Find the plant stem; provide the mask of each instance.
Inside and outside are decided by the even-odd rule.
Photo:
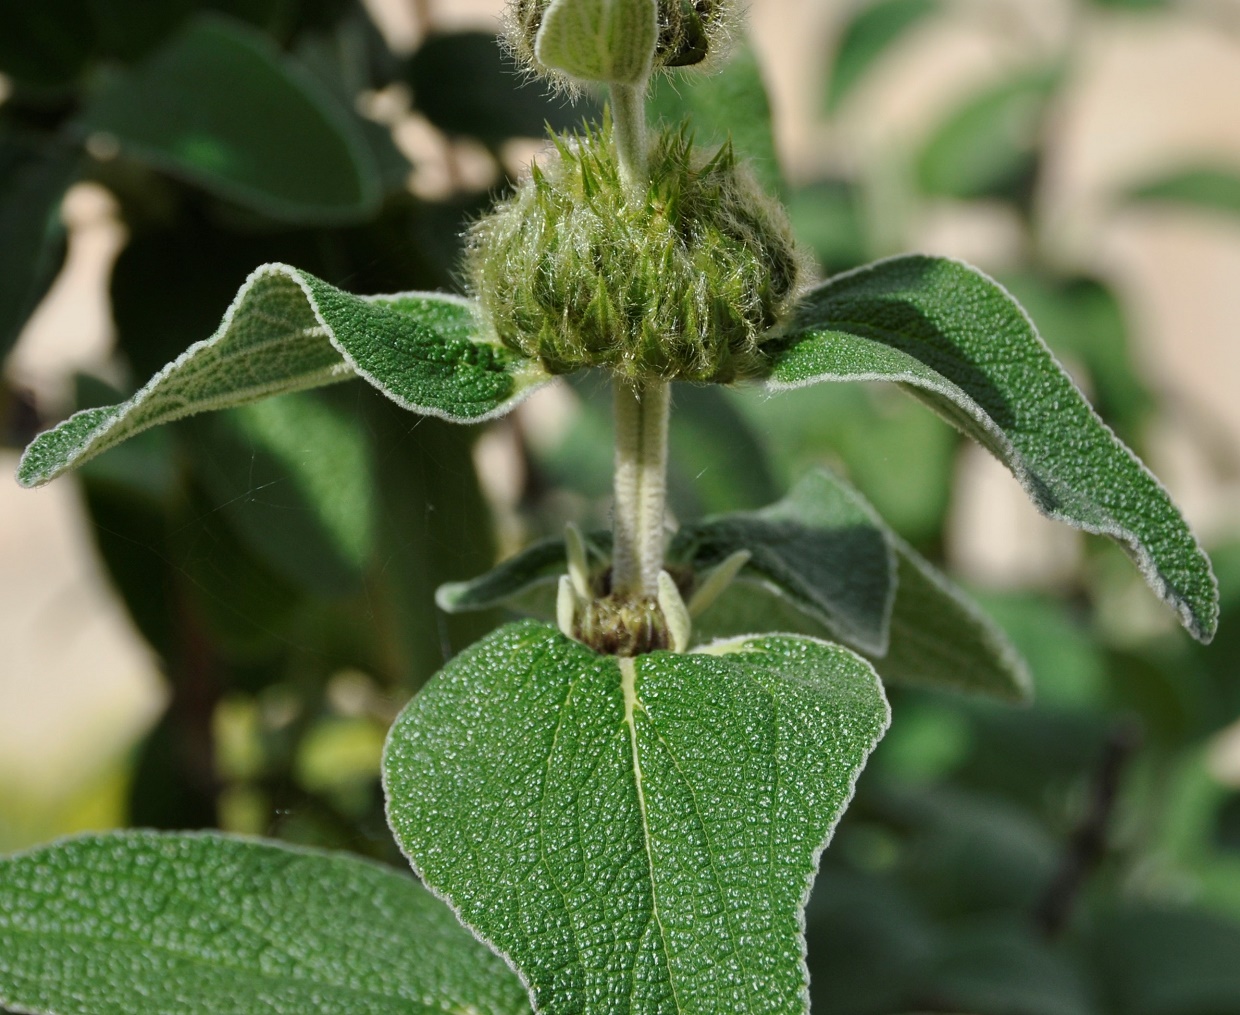
[[[645,113],[645,82],[637,85],[612,84],[610,88],[612,120],[622,180],[629,193],[638,194],[643,192],[648,181],[648,146]]]
[[[613,383],[616,436],[613,524],[614,535],[612,591],[633,598],[654,598],[658,591],[658,576],[663,567],[665,506],[670,384],[657,380],[633,383],[617,378]]]

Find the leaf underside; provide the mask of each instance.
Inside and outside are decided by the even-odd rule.
[[[651,653],[631,660],[597,655],[544,624],[525,622],[506,626],[451,661],[407,707],[390,734],[383,765],[389,820],[402,847],[431,888],[449,900],[467,926],[509,958],[528,984],[538,1012],[803,1013],[807,1007],[802,911],[820,851],[851,796],[855,779],[888,721],[888,708],[871,667],[843,647],[792,636],[739,639],[708,654]]]
[[[553,0],[544,15],[535,43],[537,59],[547,66],[584,80],[635,85],[646,79],[649,73],[658,33],[657,10],[654,0]]]
[[[1207,558],[1161,484],[1098,417],[1051,354],[1018,304],[998,284],[970,266],[951,260],[917,255],[892,258],[834,278],[811,291],[800,303],[774,361],[768,384],[778,390],[827,381],[883,380],[897,382],[991,452],[1010,469],[1042,513],[1086,531],[1113,537],[1125,548],[1155,592],[1176,611],[1185,627],[1200,641],[1210,641],[1218,622],[1217,586]]]
[[[214,834],[123,833],[79,837],[0,860],[0,1003],[14,1011],[63,1015],[217,1015],[222,1012],[404,1015],[451,1012],[528,1013],[526,993],[504,964],[469,936],[439,902],[408,876],[360,858]]]
[[[458,422],[474,422],[504,413],[544,378],[528,361],[486,340],[472,303],[443,293],[412,293],[362,298],[345,293],[307,273],[280,263],[258,267],[243,285],[215,335],[186,349],[125,403],[81,411],[33,441],[19,463],[18,480],[24,487],[38,486],[148,428],[199,412],[242,405],[272,395],[324,385],[359,375],[405,409]]]
[[[736,549],[749,549],[754,557],[719,600],[694,621],[694,643],[755,633],[792,633],[845,642],[868,657],[885,683],[987,694],[1007,701],[1027,701],[1033,689],[1028,669],[1000,628],[953,582],[892,531],[855,489],[829,470],[819,469],[805,476],[783,500],[759,512],[718,516],[684,526],[673,538],[667,554],[670,565],[690,565],[699,576]],[[565,546],[559,538],[541,541],[472,581],[443,585],[436,596],[440,607],[450,612],[502,607],[547,621],[555,619],[555,583],[565,571]],[[598,531],[587,538],[594,567],[604,566],[610,551],[610,534]]]

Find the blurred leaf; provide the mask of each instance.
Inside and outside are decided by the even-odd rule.
[[[825,864],[813,887],[806,913],[811,1010],[816,1015],[867,1015],[899,1011],[913,1001],[911,988],[935,951],[937,932],[925,915],[891,881],[844,870]]]
[[[812,251],[827,276],[856,267],[867,259],[868,242],[860,193],[856,185],[844,180],[819,182],[796,190],[791,196],[787,208],[795,232],[799,240]]]
[[[418,1009],[521,1013],[529,1010],[525,990],[503,963],[461,928],[449,912],[411,877],[355,857],[224,836],[128,832],[102,836],[84,836],[0,860],[6,904],[0,911],[0,1002],[25,1011],[83,1015],[185,1011],[188,998],[196,1011],[236,1011],[239,997],[250,1011],[321,1013],[348,1011],[393,1015]]]
[[[250,274],[213,337],[196,343],[153,377],[135,396],[121,404],[80,412],[30,443],[19,464],[19,483],[38,486],[148,428],[200,412],[243,405],[276,394],[330,384],[358,374],[404,408],[461,422],[488,418],[506,411],[532,387],[546,380],[539,368],[486,338],[473,302],[443,293],[408,293],[370,297],[355,297],[288,265],[264,265]]]
[[[1023,205],[1029,196],[1037,169],[1038,147],[1046,108],[1060,81],[1059,70],[1041,70],[1020,75],[972,97],[948,116],[931,135],[918,156],[917,169],[920,186],[928,194],[967,200],[988,197],[1005,198]]]
[[[1037,936],[1033,928],[1009,918],[983,921],[957,929],[950,935],[945,935],[943,947],[918,988],[920,996],[931,1000],[932,1010],[992,1013],[996,1015],[1095,1015],[1099,1010],[1094,1004],[1085,979],[1063,953]]]
[[[774,391],[828,381],[887,380],[899,383],[1004,462],[1042,514],[1088,532],[1109,535],[1128,552],[1154,593],[1176,612],[1182,625],[1197,639],[1207,644],[1216,632],[1219,608],[1218,589],[1208,558],[1163,486],[1098,417],[1048,350],[1027,315],[1005,290],[982,273],[956,260],[915,255],[891,258],[830,280],[807,293],[784,329],[783,345],[774,351],[768,384]]]
[[[696,143],[703,146],[723,144],[730,136],[736,150],[750,166],[769,194],[778,194],[785,188],[774,138],[770,102],[756,54],[750,45],[737,46],[726,63],[713,74],[682,74],[660,77],[653,82],[647,109],[650,120],[677,124],[688,117],[692,125]]]
[[[598,104],[587,99],[571,106],[563,97],[550,93],[541,79],[524,79],[510,59],[506,57],[494,33],[471,31],[428,35],[407,63],[406,79],[413,90],[415,107],[441,130],[450,135],[472,136],[493,147],[512,137],[544,137],[546,130],[563,131],[580,126],[583,120],[597,118]]]
[[[1118,911],[1099,921],[1092,934],[1095,958],[1105,994],[1115,1015],[1219,1015],[1240,1010],[1240,922],[1189,909],[1131,909]]]
[[[750,426],[720,386],[677,384],[673,391],[673,424],[670,429],[669,468],[669,502],[678,517],[684,519],[729,511],[761,507],[776,499],[779,491],[769,467],[766,452]]]
[[[0,72],[20,82],[38,86],[60,85],[75,77],[85,64],[95,45],[94,25],[90,13],[90,0],[51,0],[30,4],[22,0],[9,0],[0,11]]]
[[[65,252],[64,230],[60,218],[60,205],[65,192],[78,173],[79,152],[57,140],[18,135],[0,126],[0,363],[6,357],[35,307],[46,293],[61,268]]]
[[[89,102],[79,123],[82,130],[114,137],[122,154],[184,178],[216,194],[278,219],[297,222],[335,222],[368,218],[376,210],[381,192],[378,172],[351,110],[343,109],[300,65],[277,51],[267,37],[237,21],[206,16],[196,18],[136,68],[113,77]]]
[[[920,545],[937,541],[949,506],[955,453],[960,439],[950,425],[895,391],[855,385],[821,385],[783,393],[777,399],[755,389],[737,393],[738,403],[767,447],[768,459],[777,469],[777,477],[787,483],[818,464],[845,465],[848,479],[872,502],[882,518],[904,537]]]
[[[374,542],[374,470],[366,435],[361,422],[306,393],[297,393],[245,406],[203,421],[197,430],[196,468],[211,498],[253,551],[285,577],[323,594],[338,594],[355,586],[370,558]]]
[[[1138,436],[1141,422],[1153,405],[1153,396],[1136,370],[1130,349],[1128,324],[1120,302],[1109,288],[1099,281],[1088,277],[1058,278],[1031,273],[1004,276],[1002,282],[1033,319],[1052,350],[1087,369],[1093,403],[1101,416],[1132,439]]]
[[[1240,215],[1240,170],[1206,167],[1180,170],[1129,188],[1122,197],[1129,204],[1150,203],[1174,205],[1206,212],[1221,212]]]
[[[1136,11],[1149,11],[1164,10],[1172,6],[1172,0],[1092,0],[1093,3],[1100,7]]]
[[[843,29],[832,63],[827,92],[827,111],[835,113],[845,99],[864,78],[874,63],[898,41],[940,9],[939,0],[877,0],[858,5]]]

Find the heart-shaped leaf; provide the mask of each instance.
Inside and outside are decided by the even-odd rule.
[[[1042,513],[1084,530],[1113,537],[1127,550],[1154,591],[1176,610],[1184,626],[1200,641],[1210,641],[1217,626],[1218,595],[1209,561],[1164,488],[1094,412],[1045,345],[1025,313],[1003,288],[976,269],[952,260],[915,255],[892,258],[834,278],[813,289],[798,305],[781,348],[775,352],[769,382],[772,388],[793,388],[824,381],[884,380],[900,383],[1006,464]]]
[[[250,274],[214,336],[190,347],[125,403],[81,411],[32,442],[19,463],[18,478],[23,487],[38,486],[145,429],[199,412],[246,404],[271,395],[323,385],[359,375],[405,409],[458,422],[475,422],[504,413],[545,378],[540,368],[487,338],[471,301],[441,293],[408,293],[364,298],[348,294],[307,273],[285,265],[271,263]]]
[[[71,839],[0,860],[0,1003],[19,1011],[63,1015],[161,1015],[247,1011],[296,1014],[345,1012],[376,1015],[455,1012],[528,1013],[527,994],[503,963],[463,931],[446,908],[408,876],[360,858],[214,834],[127,832]]]
[[[389,735],[383,766],[389,818],[400,844],[431,888],[449,899],[464,922],[512,962],[528,984],[538,1012],[749,1011],[803,1013],[807,1005],[802,912],[817,860],[890,713],[871,666],[844,648],[800,637],[750,637],[686,655],[658,652],[629,659],[599,655],[542,624],[527,622],[504,627],[451,661],[406,708]]]
[[[537,59],[546,66],[584,80],[631,85],[636,85],[646,80],[650,72],[658,35],[656,0],[553,0],[544,15],[536,38],[535,49]]]

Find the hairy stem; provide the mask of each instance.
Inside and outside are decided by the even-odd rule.
[[[614,546],[612,588],[615,593],[635,598],[654,598],[658,593],[658,576],[663,566],[668,424],[670,405],[670,384],[662,381],[628,382],[617,378],[613,383],[616,427],[614,529]]]
[[[610,90],[614,135],[622,179],[627,189],[633,193],[642,193],[648,181],[648,146],[645,113],[645,83],[638,85],[612,84]]]

